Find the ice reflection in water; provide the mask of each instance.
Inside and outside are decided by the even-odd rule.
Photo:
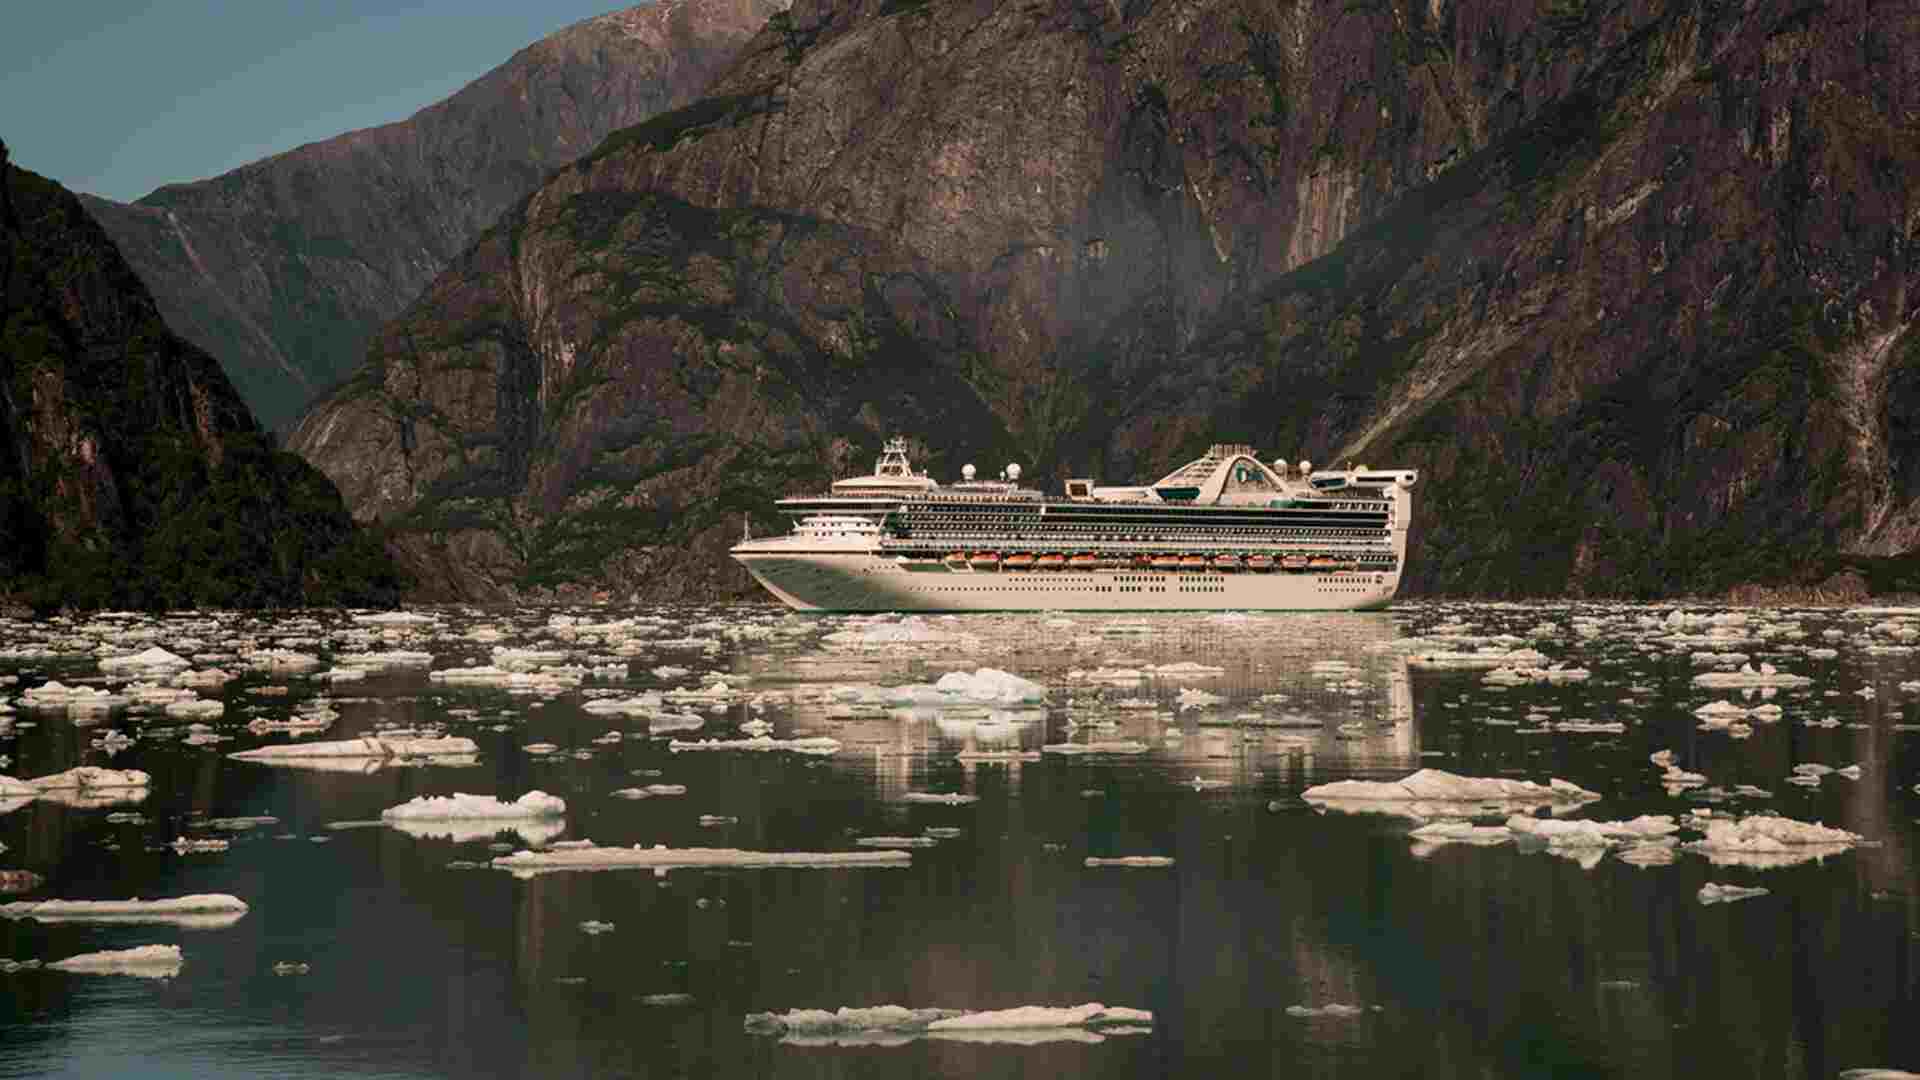
[[[446,609],[401,619],[333,613],[0,623],[1,693],[10,701],[51,680],[156,704],[81,710],[45,704],[0,714],[6,776],[41,777],[84,764],[150,772],[149,792],[9,798],[0,814],[0,868],[45,875],[26,898],[109,899],[231,892],[251,909],[222,929],[0,921],[0,960],[49,960],[146,944],[180,944],[185,967],[162,982],[20,969],[0,976],[0,1072],[334,1075],[345,1072],[731,1075],[1248,1072],[1378,1075],[1759,1072],[1828,1077],[1847,1067],[1920,1066],[1910,1015],[1914,994],[1920,618],[1901,612],[1663,610],[1597,606],[1418,605],[1374,615],[799,617],[766,607],[508,612]],[[1415,843],[1407,813],[1331,813],[1298,797],[1311,784],[1398,778],[1425,766],[1477,777],[1572,781],[1603,796],[1570,819],[1771,812],[1863,833],[1872,845],[1806,860],[1637,859],[1603,847],[1562,859],[1550,847]],[[486,866],[500,852],[579,841],[779,852],[862,852],[861,838],[917,839],[908,868],[553,872],[522,881]],[[971,1038],[750,1034],[748,1014],[888,1005],[969,1012],[1096,1003],[1153,1013],[1141,1030],[1070,1027]],[[378,826],[382,809],[452,791],[512,798],[536,788],[565,798],[567,815],[539,821]],[[228,758],[253,746],[376,736],[387,746],[452,735],[479,745],[463,768],[401,752],[297,768]],[[838,754],[734,750],[674,754],[670,739],[836,739]],[[1805,676],[1810,683],[1746,692],[1698,676],[1749,665]],[[1649,757],[1662,749],[1705,782],[1670,794]],[[127,690],[134,681],[172,684],[225,707],[164,711],[180,694]],[[1694,714],[1723,699],[1743,709],[1744,739]],[[1740,904],[1700,904],[1706,884],[1768,888]],[[180,838],[230,840],[227,851],[175,853]],[[1591,671],[1586,679],[1525,675],[1555,663]],[[1834,769],[1803,788],[1785,780],[1810,763]],[[218,830],[213,818],[275,818],[250,829]]]

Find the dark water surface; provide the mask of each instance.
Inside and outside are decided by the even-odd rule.
[[[0,975],[0,1076],[220,1075],[1073,1076],[1833,1076],[1850,1067],[1920,1068],[1915,844],[1920,805],[1920,612],[1648,609],[1602,606],[1412,605],[1382,614],[805,618],[766,607],[425,612],[432,622],[381,626],[345,612],[0,623],[3,775],[32,779],[81,764],[148,771],[152,785],[138,801],[82,806],[38,798],[0,815],[0,868],[35,872],[45,884],[0,901],[232,893],[251,911],[224,929],[0,920],[0,959],[44,961],[147,944],[179,944],[185,966],[171,979],[17,970]],[[1777,868],[1721,864],[1682,850],[1669,865],[1633,866],[1612,853],[1412,843],[1409,816],[1317,810],[1300,792],[1333,779],[1394,779],[1426,766],[1473,777],[1563,778],[1603,795],[1576,818],[1772,812],[1860,832],[1868,845]],[[919,835],[954,829],[900,868],[625,870],[516,877],[485,863],[532,840],[825,852],[858,850],[857,837]],[[1058,1029],[970,1039],[895,1033],[753,1034],[748,1013],[886,1005],[973,1011],[1093,1003],[1152,1011],[1150,1031]],[[122,687],[96,659],[157,645],[238,677],[201,695],[225,702],[225,715],[197,722],[226,741],[188,745],[192,722],[147,706],[87,714],[18,704],[42,682]],[[425,725],[478,742],[478,764],[460,767],[365,762],[324,771],[231,760],[228,753],[292,738],[246,730],[323,697],[340,715],[315,741]],[[381,669],[356,682],[248,667],[248,653],[278,647],[315,655],[323,672],[357,651],[402,649],[431,654],[432,671],[492,663],[496,646],[564,654],[520,664],[585,666],[580,684],[531,693],[430,681],[427,667]],[[365,822],[419,794],[518,794],[538,788],[568,801],[563,826],[446,840]],[[1038,703],[889,705],[881,690],[1000,668],[1045,688]],[[1435,653],[1528,647],[1591,677],[1505,687]],[[756,718],[780,737],[831,735],[839,752],[672,751],[668,739],[735,738]],[[1696,685],[1694,678],[1744,661],[1812,679],[1765,696]],[[1702,728],[1693,710],[1717,700],[1781,706],[1743,738]],[[1749,783],[1772,796],[1719,798],[1702,786],[1670,793],[1648,756],[1662,749],[1721,789]],[[612,716],[586,712],[587,702],[710,685],[718,675],[728,691]],[[979,761],[962,754],[1123,739],[1146,751]],[[1717,905],[1696,898],[1707,882],[1766,887],[1768,895]],[[1805,763],[1861,768],[1802,788],[1785,780]],[[228,837],[228,851],[182,855],[165,846],[178,837]],[[655,735],[651,713],[704,718],[700,731]],[[1567,719],[1624,723],[1624,732],[1540,732]],[[1162,867],[1086,866],[1087,857],[1170,856]],[[616,789],[682,784],[686,794],[622,800]],[[977,795],[958,806],[912,801],[910,793]],[[211,820],[246,815],[276,821],[222,832]],[[112,756],[93,744],[112,730],[136,740]],[[1186,662],[1216,671],[1148,671]]]

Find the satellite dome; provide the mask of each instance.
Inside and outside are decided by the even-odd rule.
[[[1018,482],[1021,474],[1021,467],[1016,463],[1007,465],[1006,474],[1010,480]]]
[[[961,471],[963,480],[968,481],[974,480],[976,473],[976,469],[974,465],[970,463],[964,465]]]

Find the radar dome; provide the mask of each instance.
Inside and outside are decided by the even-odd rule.
[[[1302,474],[1307,475],[1311,474],[1312,470],[1312,465],[1310,461],[1302,459],[1299,466]]]
[[[1276,459],[1273,463],[1273,467],[1275,471],[1283,475],[1287,473],[1289,466],[1287,460],[1283,459]]]
[[[1006,473],[1009,479],[1017,482],[1021,474],[1021,467],[1016,463],[1007,465]]]
[[[974,465],[969,463],[964,465],[961,471],[963,480],[968,481],[974,480],[976,473],[976,469]]]

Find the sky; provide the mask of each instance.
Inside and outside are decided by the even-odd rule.
[[[254,160],[355,129],[399,120],[454,92],[522,48],[566,25],[628,5],[632,0],[122,0],[10,3],[0,41],[0,131],[15,165],[50,177],[73,189],[129,202],[164,184],[213,176]]]

